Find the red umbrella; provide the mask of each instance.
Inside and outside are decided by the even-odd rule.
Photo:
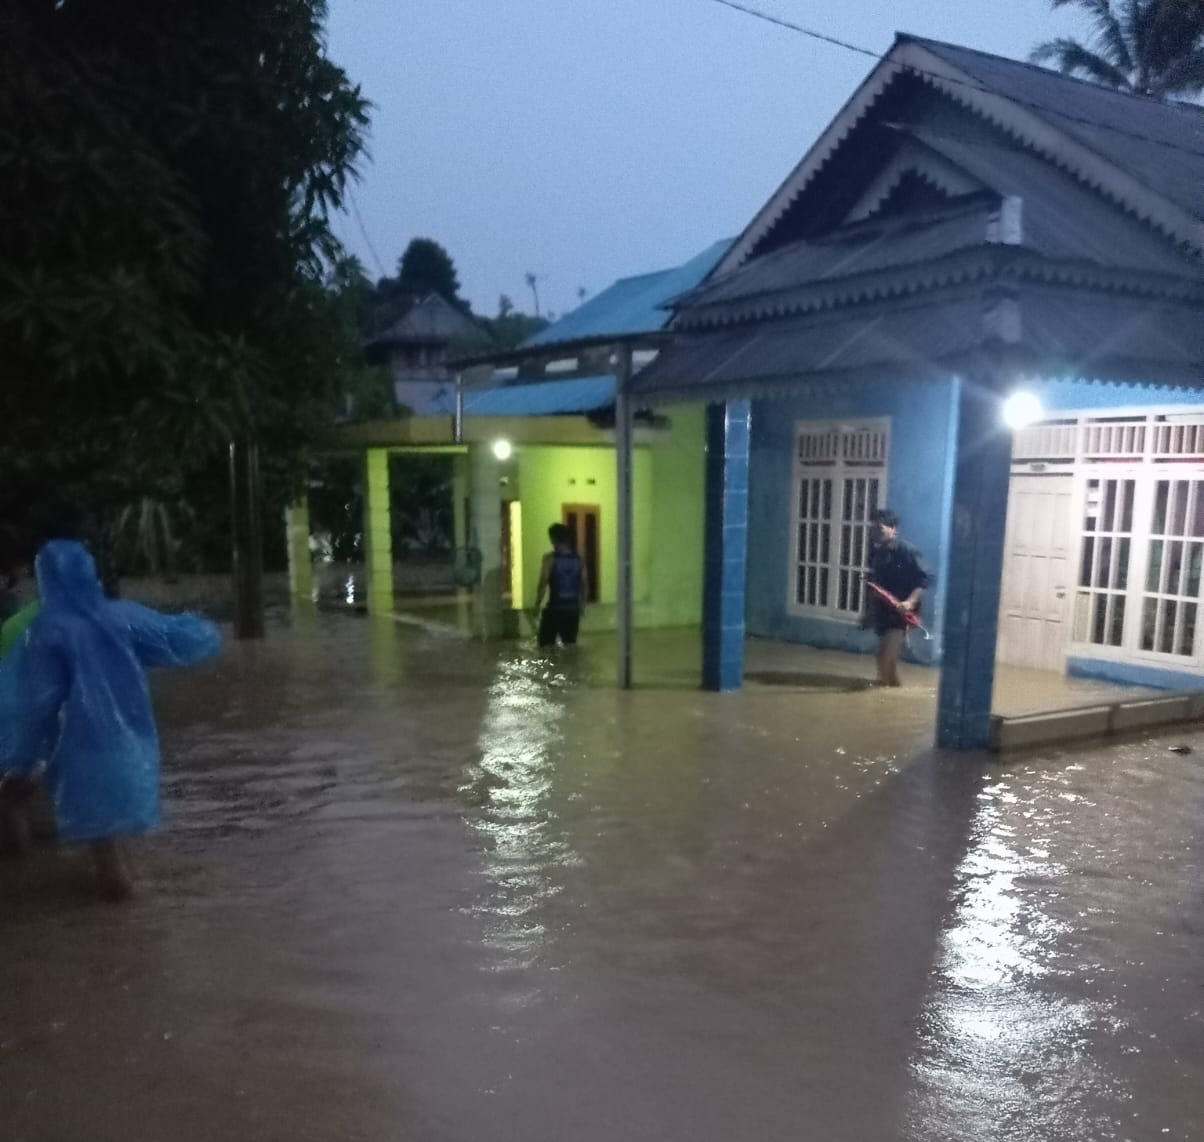
[[[894,609],[898,610],[901,605],[901,601],[891,593],[879,585],[871,581],[867,580],[865,584]],[[933,637],[922,624],[919,616],[913,609],[902,612],[906,625],[917,629],[922,633],[925,639],[929,640]]]

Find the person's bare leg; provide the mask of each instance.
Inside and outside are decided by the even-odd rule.
[[[0,784],[0,855],[19,858],[28,855],[32,845],[32,799],[37,787],[32,780],[7,777]]]
[[[126,861],[125,853],[121,841],[117,838],[106,838],[91,843],[91,848],[99,890],[104,899],[111,901],[119,901],[127,899],[133,894],[133,884]]]
[[[878,680],[880,685],[898,688],[901,684],[898,673],[898,664],[905,632],[901,630],[892,629],[883,632],[880,638],[878,656]]]
[[[0,802],[0,855],[13,858],[22,858],[28,854],[32,846],[32,832],[28,808],[25,803],[11,802]]]

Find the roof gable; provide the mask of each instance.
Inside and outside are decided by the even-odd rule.
[[[953,105],[968,110],[982,124],[1054,166],[1180,244],[1204,251],[1204,112],[1181,105],[1169,105],[1101,89],[1029,65],[902,35],[720,261],[709,280],[719,279],[753,257],[781,227],[815,180],[839,161],[851,165],[856,146],[872,124],[880,131],[894,126],[875,112],[905,89],[933,91]],[[1129,131],[1147,135],[1143,151],[1129,150]],[[1118,130],[1088,127],[1077,120],[1118,121]],[[877,161],[877,146],[865,149],[862,165]],[[1078,110],[1059,115],[1058,104]],[[1160,184],[1165,172],[1169,190]]]
[[[1010,99],[1187,210],[1196,218],[1204,221],[1204,108],[1191,104],[1123,93],[1084,80],[1068,77],[1039,66],[937,41],[905,37],[991,91]]]
[[[490,337],[478,322],[437,293],[430,293],[416,300],[400,319],[372,341],[377,344],[445,344],[454,341],[462,343],[487,342]]]

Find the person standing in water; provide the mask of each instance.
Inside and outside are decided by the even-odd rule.
[[[19,818],[33,791],[39,763],[46,762],[44,779],[53,803],[59,840],[90,845],[101,893],[109,899],[125,899],[133,890],[124,852],[124,838],[156,828],[160,819],[160,754],[146,667],[193,664],[218,652],[220,633],[206,620],[193,615],[166,616],[135,603],[106,599],[92,557],[82,543],[59,539],[43,544],[34,563],[40,610],[15,647],[0,663],[0,810],[17,834],[27,833]]]
[[[872,515],[873,532],[867,578],[898,601],[893,605],[875,591],[866,590],[867,620],[878,635],[877,672],[879,686],[899,687],[898,664],[908,626],[907,614],[919,614],[923,594],[930,581],[917,548],[898,537],[899,520],[895,512],[881,508]]]
[[[572,534],[563,523],[555,523],[549,529],[547,533],[554,549],[543,557],[536,598],[536,610],[541,608],[546,593],[549,605],[541,613],[537,642],[542,649],[554,646],[558,637],[566,647],[577,642],[580,619],[589,593],[587,572],[583,562],[572,546]]]

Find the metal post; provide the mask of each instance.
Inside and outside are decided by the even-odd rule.
[[[463,380],[463,372],[457,372],[455,379],[455,398],[453,422],[453,439],[456,444],[463,444],[464,403]]]
[[[262,496],[257,443],[245,438],[230,443],[230,466],[234,586],[235,592],[235,636],[239,639],[261,639],[265,633],[264,610],[261,500]]]
[[[616,612],[618,685],[622,689],[631,689],[633,684],[633,580],[632,576],[633,520],[633,432],[632,409],[629,385],[632,369],[631,348],[621,345],[617,350],[615,361],[615,414],[617,521],[617,602]]]

